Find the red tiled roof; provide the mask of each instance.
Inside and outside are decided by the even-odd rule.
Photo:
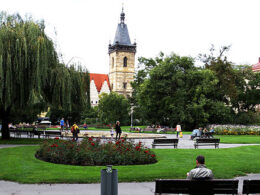
[[[94,80],[96,87],[99,93],[101,89],[104,82],[105,81],[107,81],[109,89],[110,89],[110,87],[109,78],[107,74],[102,74],[90,73],[90,83],[93,79]]]
[[[259,57],[259,62],[257,64],[253,65],[252,64],[252,68],[253,72],[257,72],[260,71],[260,59]]]

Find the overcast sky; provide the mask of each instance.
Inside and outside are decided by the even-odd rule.
[[[180,55],[185,55],[196,57],[200,53],[207,53],[213,43],[217,48],[224,45],[232,45],[229,55],[229,59],[237,64],[256,64],[260,55],[260,0],[22,0],[0,0],[0,9],[9,13],[19,12],[23,17],[26,14],[32,15],[36,20],[44,20],[46,24],[46,32],[57,44],[57,51],[63,55],[65,65],[74,57],[73,61],[80,61],[91,73],[108,73],[109,69],[108,64],[108,48],[109,40],[113,42],[123,3],[126,16],[126,21],[132,43],[136,38],[137,46],[136,60],[138,56],[149,57],[155,57],[161,51],[167,54],[174,52]]]

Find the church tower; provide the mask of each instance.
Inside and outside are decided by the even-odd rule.
[[[118,24],[116,33],[113,44],[109,44],[109,79],[110,83],[111,91],[127,96],[131,96],[132,92],[132,88],[130,83],[134,80],[135,63],[136,43],[131,44],[127,26],[124,21],[125,19],[125,14],[122,8],[122,12],[120,18],[121,22]]]

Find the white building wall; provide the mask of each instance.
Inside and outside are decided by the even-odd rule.
[[[91,106],[95,106],[97,105],[99,101],[99,97],[98,96],[99,94],[96,87],[94,80],[91,80],[90,85],[90,100]]]
[[[110,94],[110,91],[107,81],[104,81],[99,94],[104,93]]]

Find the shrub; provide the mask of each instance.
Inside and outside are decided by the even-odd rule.
[[[107,141],[102,144],[100,139],[95,139],[91,137],[88,137],[83,139],[81,143],[70,141],[66,141],[60,140],[56,137],[54,140],[46,141],[41,145],[39,150],[35,154],[36,158],[49,162],[61,164],[82,165],[126,165],[147,164],[156,163],[157,161],[154,152],[147,148],[140,142],[137,144],[135,144],[131,141],[129,141],[125,138],[121,139],[117,141]]]
[[[215,134],[218,135],[260,135],[260,127],[258,126],[253,126],[235,125],[211,125],[215,130]]]

